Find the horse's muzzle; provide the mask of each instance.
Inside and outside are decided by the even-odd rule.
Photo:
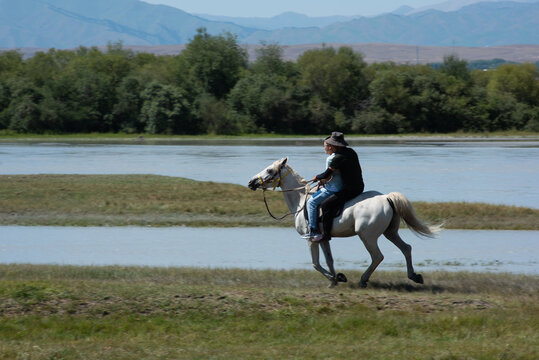
[[[250,189],[254,191],[255,190],[260,186],[259,181],[257,178],[254,178],[249,181],[248,186]]]

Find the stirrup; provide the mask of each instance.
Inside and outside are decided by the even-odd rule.
[[[323,240],[324,240],[325,237],[324,234],[320,233],[319,234],[315,234],[315,235],[311,237],[311,241],[315,242],[319,242]]]

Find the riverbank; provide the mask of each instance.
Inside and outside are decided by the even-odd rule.
[[[272,226],[289,227],[293,225],[290,219],[280,222],[275,221],[267,215],[261,192],[254,192],[241,185],[196,181],[182,178],[152,175],[0,175],[0,225],[83,226],[182,226],[243,227]],[[539,230],[539,210],[520,207],[473,203],[438,203],[412,202],[420,219],[433,224],[444,223],[445,229],[530,230]],[[289,212],[280,193],[267,192],[269,206],[276,215]]]
[[[403,272],[375,272],[367,289],[356,288],[361,272],[346,271],[350,282],[329,290],[325,287],[327,282],[316,271],[269,271],[175,268],[0,265],[0,359],[50,359],[148,359],[163,358],[268,359],[326,358],[341,359],[359,358],[380,359],[502,359],[536,359],[538,354],[536,345],[539,340],[538,301],[539,281],[536,276],[434,272],[424,274],[426,284],[418,285],[405,280]]]
[[[278,143],[289,143],[300,145],[317,144],[328,135],[307,135],[267,134],[249,134],[233,136],[221,135],[198,135],[194,136],[184,135],[127,134],[123,133],[92,133],[70,134],[24,134],[11,132],[3,130],[0,134],[0,142],[16,143],[43,142],[112,144],[203,144],[209,145],[214,144],[227,145]],[[346,135],[346,139],[353,145],[377,143],[426,142],[481,142],[504,141],[539,141],[539,136],[538,132],[520,131],[499,131],[495,132],[466,133],[461,132],[441,134],[425,133],[418,133],[383,135]]]

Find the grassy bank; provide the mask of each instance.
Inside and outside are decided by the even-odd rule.
[[[112,226],[137,225],[144,226],[209,226],[226,227],[249,226],[292,226],[291,220],[277,222],[267,215],[260,191],[254,192],[240,185],[193,181],[188,179],[149,175],[4,175],[0,179],[0,224],[7,225]],[[519,207],[469,203],[434,203],[414,202],[419,218],[432,223],[444,222],[446,228],[473,229],[516,229],[539,230],[539,210]],[[269,192],[267,198],[273,213],[282,214],[288,212],[281,194]]]
[[[177,268],[79,267],[0,265],[0,359],[329,359],[534,359],[538,358],[539,324],[539,278],[520,275],[457,273],[425,273],[425,286],[407,282],[404,272],[375,272],[368,289],[359,289],[351,282],[334,289],[325,289],[326,281],[314,271],[283,271],[221,270]],[[346,276],[356,283],[361,274],[350,270]]]
[[[168,135],[113,133],[88,133],[66,134],[33,134],[19,133],[7,130],[0,130],[0,142],[32,142],[36,141],[53,142],[80,142],[103,143],[113,142],[130,143],[142,143],[146,142],[157,143],[192,141],[225,140],[237,141],[248,140],[296,139],[314,139],[321,140],[328,135],[312,134],[293,135],[287,134],[254,134],[232,135],[216,135],[212,134],[198,135]],[[472,141],[477,140],[524,140],[539,141],[539,132],[508,130],[506,131],[484,132],[457,132],[440,134],[436,133],[413,133],[386,135],[347,135],[347,140],[360,141],[379,140],[384,141],[419,140],[423,139],[428,140],[450,141],[459,139]]]

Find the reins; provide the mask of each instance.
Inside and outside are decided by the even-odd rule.
[[[283,179],[292,172],[291,168],[285,175],[281,176],[279,171],[280,176],[276,179],[272,180],[273,187],[272,191],[288,192],[297,191],[304,189],[307,189],[305,196],[305,200],[303,206],[297,211],[290,212],[280,217],[274,216],[271,212],[268,205],[265,193],[267,189],[263,186],[265,182],[264,182],[259,175],[259,180],[262,186],[264,202],[268,213],[272,218],[278,221],[282,220],[288,216],[297,214],[304,210],[307,202],[307,196],[310,190],[310,186],[309,186],[312,181],[308,181],[305,185],[291,189],[276,190],[277,187],[280,187],[282,178]]]

